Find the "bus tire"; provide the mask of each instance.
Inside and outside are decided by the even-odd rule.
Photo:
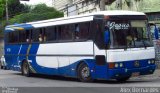
[[[7,70],[7,67],[5,66],[2,67],[4,68],[2,69]]]
[[[1,62],[0,63],[0,69],[3,69],[3,65],[2,67]]]
[[[78,75],[78,79],[82,82],[92,82],[94,80],[91,78],[91,74],[89,68],[85,63],[81,63],[78,67],[78,73],[77,71]]]
[[[22,68],[21,72],[22,70],[22,75],[29,77],[30,77],[31,73],[30,74],[30,69],[28,64],[29,63],[25,61],[24,63],[23,61]]]
[[[128,77],[119,78],[115,79],[119,82],[124,82],[128,80],[129,80],[130,76],[126,76]]]

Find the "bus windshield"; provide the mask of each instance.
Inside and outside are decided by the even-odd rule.
[[[111,34],[111,46],[109,47],[114,48],[131,48],[148,47],[153,46],[153,45],[151,41],[149,33],[147,29],[147,25],[146,22],[148,21],[142,20],[144,21],[140,20],[127,21],[125,20],[120,20],[118,21],[107,21],[105,27],[105,28],[109,28],[109,30]]]

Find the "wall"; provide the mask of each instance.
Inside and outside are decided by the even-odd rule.
[[[122,9],[125,10],[139,11],[146,12],[156,12],[160,11],[159,6],[160,8],[160,0],[122,0]],[[110,5],[108,5],[106,6],[108,10],[114,10],[118,9],[118,2],[117,1],[119,0],[116,1]]]

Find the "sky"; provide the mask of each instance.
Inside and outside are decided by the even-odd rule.
[[[54,0],[31,0],[29,1],[21,1],[21,3],[25,3],[31,5],[35,5],[40,3],[44,3],[48,5],[48,6],[52,6],[52,1]]]

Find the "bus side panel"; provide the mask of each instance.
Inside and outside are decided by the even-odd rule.
[[[67,76],[71,76],[75,77],[76,76],[75,74],[76,72],[74,67],[76,67],[76,62],[83,59],[93,59],[93,42],[72,42],[70,43],[58,43],[40,44],[40,45],[37,52],[37,55],[42,55],[43,56],[38,56],[36,57],[36,61],[38,66],[39,67],[43,68],[43,70],[41,68],[41,70],[39,69],[39,72],[41,72],[45,73],[43,74],[57,74],[53,71],[47,72],[43,72],[43,71],[49,71],[49,69],[57,70],[58,75]]]
[[[19,67],[18,66],[18,60],[17,62],[18,58],[18,54],[20,47],[20,45],[16,44],[15,45],[11,44],[10,45],[6,45],[5,48],[5,57],[7,65],[7,68],[10,69],[17,70],[15,68]]]
[[[19,72],[20,70],[22,65],[22,61],[27,60],[27,52],[29,45],[30,44],[21,44],[19,50],[19,54],[18,52],[19,57],[16,59],[18,59],[19,67],[20,67]]]
[[[49,53],[47,52],[51,50],[47,48],[48,47],[42,48],[40,50],[40,48],[42,44],[38,44],[38,43],[36,44],[32,44],[31,47],[30,51],[29,55],[30,53],[29,60],[33,61],[32,62],[33,69],[32,67],[32,69],[34,73],[44,74],[51,75],[58,75],[58,68],[57,70],[58,66],[57,58],[56,56],[48,55],[50,54],[45,54],[45,52]],[[47,66],[55,66],[53,67],[45,67]],[[39,52],[40,51],[42,52]]]

